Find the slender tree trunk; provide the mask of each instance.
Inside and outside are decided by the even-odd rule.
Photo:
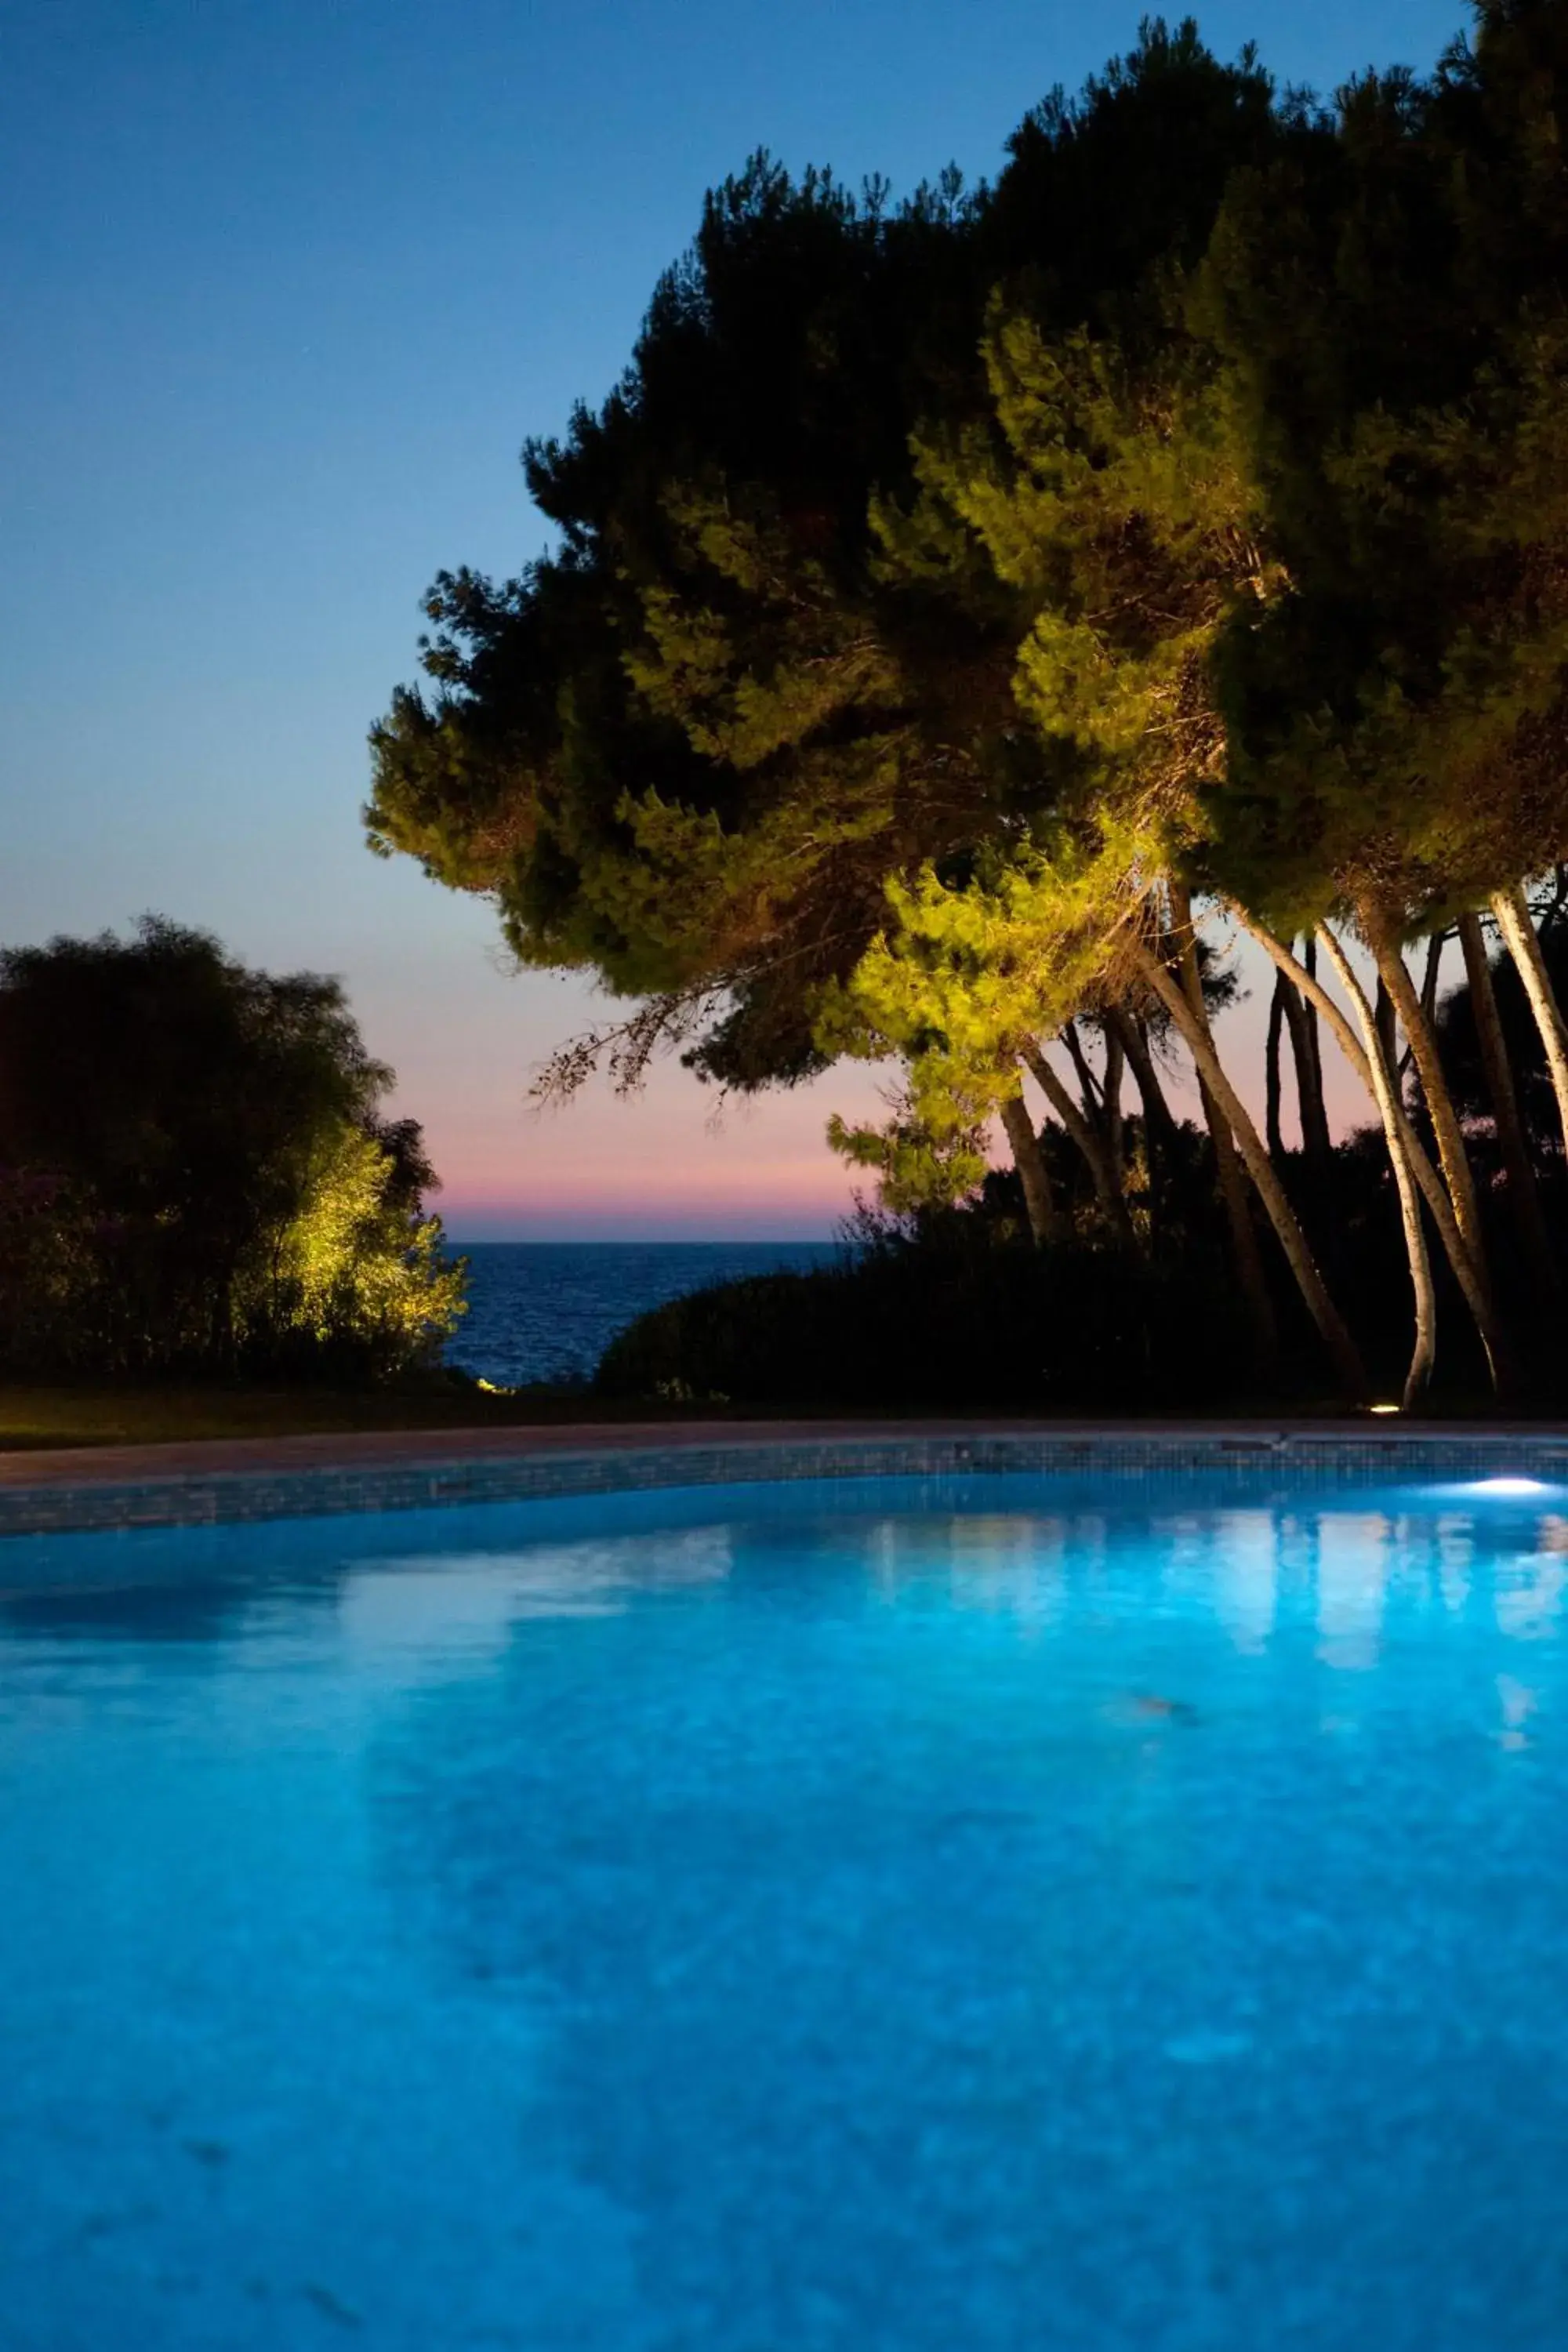
[[[1439,1160],[1462,1234],[1481,1278],[1489,1286],[1485,1237],[1468,1159],[1436,1045],[1402,956],[1373,910],[1357,908],[1361,926],[1376,960],[1378,971],[1404,1027],[1415,1063],[1437,1147]]]
[[[1108,1015],[1120,1038],[1142,1100],[1146,1138],[1170,1155],[1176,1150],[1179,1129],[1161,1087],[1151,1046],[1141,1024],[1119,1008]]]
[[[1106,1060],[1103,1086],[1104,1123],[1110,1172],[1120,1195],[1125,1195],[1125,1186],[1121,1095],[1125,1059],[1123,1045],[1114,1028],[1108,1023],[1104,1024]]]
[[[1511,1376],[1506,1341],[1457,1223],[1449,1194],[1417,1139],[1401,1103],[1395,1099],[1397,1123],[1409,1162],[1485,1347],[1494,1387],[1500,1391]],[[1352,1070],[1375,1102],[1376,1090],[1368,1058],[1344,1014],[1313,972],[1306,970],[1260,920],[1233,900],[1229,902],[1236,918],[1323,1016]]]
[[[1088,1165],[1100,1207],[1117,1238],[1133,1246],[1135,1239],[1125,1199],[1111,1179],[1101,1139],[1039,1047],[1032,1043],[1022,1047],[1022,1057]]]
[[[1427,945],[1427,953],[1420,997],[1422,1012],[1429,1026],[1436,1020],[1437,987],[1444,948],[1448,935],[1445,929],[1430,934]]]
[[[1564,1140],[1568,1151],[1568,1033],[1540,946],[1522,886],[1516,884],[1493,895],[1490,906],[1530,1001],[1546,1055]]]
[[[1468,1153],[1434,1033],[1426,1021],[1403,957],[1380,926],[1370,940],[1404,1026],[1415,1060],[1436,1142],[1441,1168],[1487,1311],[1487,1327],[1494,1382],[1506,1390],[1518,1385],[1512,1342],[1497,1307],[1486,1235]]]
[[[1373,1009],[1338,941],[1325,925],[1321,934],[1326,952],[1362,1025],[1371,1075],[1397,1189],[1415,1304],[1415,1327],[1413,1351],[1403,1391],[1404,1410],[1412,1411],[1428,1386],[1435,1362],[1436,1303],[1421,1217],[1420,1202],[1398,1112],[1397,1079]]]
[[[1396,1010],[1394,1002],[1381,970],[1377,977],[1373,1020],[1380,1051],[1397,1081],[1398,1066]]]
[[[1205,1024],[1196,1016],[1184,991],[1141,940],[1132,943],[1131,952],[1144,982],[1159,996],[1183,1036],[1215,1102],[1229,1123],[1237,1148],[1272,1223],[1311,1317],[1323,1339],[1342,1382],[1357,1403],[1366,1402],[1370,1391],[1356,1345],[1331,1300],[1258,1131],[1218,1061]]]
[[[1099,1122],[1102,1114],[1102,1097],[1082,1047],[1076,1021],[1070,1020],[1063,1025],[1060,1035],[1067,1048],[1079,1081],[1085,1116],[1092,1122]]]
[[[1309,1032],[1310,1008],[1283,973],[1278,975],[1279,1000],[1284,1023],[1289,1033],[1304,1160],[1320,1183],[1332,1157],[1322,1109],[1321,1071],[1316,1062],[1315,1041]],[[1317,1126],[1321,1128],[1321,1149],[1314,1126],[1314,1107]]]
[[[1321,1181],[1326,1183],[1334,1155],[1327,1120],[1317,1008],[1292,987],[1292,995],[1301,1013],[1305,1053],[1298,1063],[1303,1084],[1301,1108],[1303,1139],[1309,1160]],[[1316,940],[1308,934],[1303,946],[1304,968],[1316,978]],[[1310,1066],[1310,1081],[1305,1072],[1308,1061]],[[1295,1045],[1297,1034],[1292,1026],[1292,1040]]]
[[[1266,1049],[1266,1143],[1271,1158],[1278,1166],[1284,1160],[1284,1150],[1280,1123],[1281,1096],[1281,1053],[1284,998],[1289,992],[1283,974],[1278,974],[1270,1006]]]
[[[1163,1158],[1173,1183],[1179,1179],[1180,1153],[1177,1127],[1160,1085],[1148,1039],[1142,1024],[1118,1006],[1105,1016],[1114,1028],[1137,1087],[1142,1108],[1143,1147],[1148,1182],[1147,1203],[1149,1244],[1152,1252],[1158,1247],[1161,1231],[1159,1163]]]
[[[1020,1094],[1005,1098],[1001,1107],[1001,1117],[1022,1186],[1031,1234],[1036,1246],[1046,1247],[1060,1238],[1061,1222],[1053,1196],[1047,1164],[1027,1108]]]
[[[1205,1063],[1216,1061],[1202,987],[1190,896],[1184,885],[1169,885],[1172,922],[1180,951],[1181,995],[1189,1018],[1187,1025],[1176,1024],[1192,1047],[1188,1028],[1195,1028],[1205,1044],[1206,1055],[1194,1055],[1202,1108],[1215,1155],[1217,1182],[1231,1238],[1238,1279],[1247,1302],[1259,1368],[1269,1368],[1278,1359],[1278,1328],[1257,1234],[1251,1218],[1232,1123],[1206,1076]]]
[[[1458,931],[1466,970],[1480,1059],[1492,1108],[1510,1201],[1525,1261],[1547,1304],[1557,1302],[1561,1282],[1527,1146],[1498,1008],[1485,940],[1479,917],[1472,911],[1458,917]]]

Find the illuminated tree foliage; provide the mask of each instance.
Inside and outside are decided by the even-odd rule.
[[[847,975],[884,919],[886,880],[984,842],[1039,792],[1038,761],[1021,737],[1012,689],[1016,638],[1009,598],[972,612],[884,578],[871,502],[912,485],[911,436],[921,418],[984,405],[978,348],[992,286],[1004,278],[1064,321],[1129,300],[1175,236],[1198,252],[1230,166],[1267,142],[1273,116],[1263,75],[1215,65],[1188,30],[1151,32],[1138,53],[1071,104],[1054,96],[1022,125],[997,189],[966,197],[952,174],[896,207],[875,183],[858,196],[815,172],[796,183],[763,157],[710,199],[693,250],[658,288],[626,377],[598,413],[578,410],[563,440],[529,445],[527,485],[561,535],[559,551],[509,584],[444,574],[429,596],[428,692],[403,689],[374,735],[373,843],[412,852],[443,880],[494,895],[509,942],[523,961],[590,969],[615,992],[663,1000],[699,1021],[698,1065],[731,1084],[762,1084],[821,1066],[812,1030],[817,989]]]
[[[900,1072],[888,1126],[833,1135],[908,1215],[979,1193],[999,1124],[1033,1240],[1048,1251],[1070,1237],[1148,1261],[1196,1246],[1215,1195],[1260,1365],[1310,1317],[1348,1395],[1367,1386],[1333,1282],[1363,1159],[1331,1150],[1321,1112],[1323,1029],[1347,1052],[1383,1133],[1384,1240],[1402,1231],[1414,1331],[1404,1395],[1414,1405],[1434,1370],[1439,1310],[1458,1304],[1500,1387],[1539,1360],[1568,1111],[1568,1043],[1531,895],[1567,854],[1568,191],[1559,126],[1568,91],[1568,0],[1483,0],[1474,34],[1427,78],[1368,74],[1326,108],[1275,88],[1251,51],[1228,67],[1159,23],[1075,101],[1056,94],[1024,121],[996,186],[966,192],[951,173],[902,205],[759,159],[710,199],[693,251],[659,286],[626,378],[605,404],[526,453],[529,488],[560,534],[555,551],[510,584],[444,574],[430,594],[426,689],[401,689],[374,737],[373,843],[492,899],[521,960],[589,971],[630,1010],[564,1054],[552,1079],[569,1088],[606,1048],[627,1081],[663,1039],[726,1085],[786,1083],[845,1053],[889,1059]],[[1278,972],[1267,1136],[1217,1047],[1226,934],[1251,931]],[[1493,1163],[1447,1070],[1436,991],[1443,939],[1458,927],[1492,1110]],[[1488,1017],[1490,932],[1518,975],[1559,1110],[1550,1139],[1510,1111],[1515,1037]],[[1179,1049],[1194,1069],[1207,1133],[1196,1156],[1161,1087]],[[1306,1149],[1289,1153],[1279,1135],[1278,1055],[1289,1030]]]
[[[1434,1141],[1443,1185],[1422,1184],[1500,1381],[1509,1376],[1511,1346],[1497,1309],[1488,1228],[1432,1022],[1401,950],[1460,919],[1476,973],[1478,911],[1490,909],[1531,985],[1551,1055],[1563,1033],[1522,898],[1526,883],[1562,856],[1568,834],[1559,743],[1568,614],[1563,593],[1565,457],[1561,276],[1568,206],[1555,131],[1568,63],[1568,12],[1531,1],[1479,9],[1476,44],[1449,53],[1430,82],[1371,75],[1342,95],[1333,148],[1237,177],[1207,257],[1195,301],[1227,390],[1283,593],[1232,607],[1215,667],[1227,722],[1226,760],[1205,794],[1212,869],[1262,915],[1294,929],[1343,921],[1364,943],[1407,1043],[1422,1122]],[[1544,1237],[1521,1203],[1543,1286],[1552,1280]]]
[[[439,1222],[424,1214],[421,1195],[434,1183],[416,1126],[378,1115],[392,1073],[367,1056],[338,982],[306,973],[278,977],[245,970],[205,935],[148,918],[127,941],[110,935],[0,952],[0,1298],[3,1355],[12,1369],[93,1372],[298,1373],[389,1376],[432,1361],[462,1310],[462,1274],[441,1259]]]

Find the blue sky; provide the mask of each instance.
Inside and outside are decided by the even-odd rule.
[[[825,1233],[848,1193],[820,1138],[827,1110],[870,1104],[874,1082],[857,1070],[710,1125],[711,1097],[670,1068],[633,1105],[595,1097],[542,1122],[522,1103],[531,1065],[596,1012],[581,983],[502,971],[489,913],[363,850],[364,730],[414,666],[419,591],[444,562],[511,571],[542,543],[516,461],[524,435],[557,428],[576,396],[600,397],[621,368],[655,278],[689,238],[705,189],[758,147],[910,185],[953,158],[973,177],[995,171],[1007,130],[1053,82],[1073,86],[1135,36],[1136,11],[1003,0],[9,0],[0,84],[0,537],[1,940],[115,926],[150,907],[214,929],[249,961],[342,972],[373,1047],[399,1068],[404,1108],[425,1120],[458,1234]],[[1326,88],[1367,62],[1429,64],[1464,12],[1415,0],[1245,9],[1226,3],[1200,17],[1210,44],[1227,56],[1250,34],[1279,77]]]

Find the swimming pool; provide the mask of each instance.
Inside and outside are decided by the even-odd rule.
[[[769,1486],[7,1543],[0,1628],[0,2333],[13,2352],[518,2346],[533,2352],[1121,2352],[1121,2347],[1543,2352],[1568,2340],[1568,1492],[1471,1483],[1237,1500],[1192,1479],[1142,1486],[1016,1476]]]

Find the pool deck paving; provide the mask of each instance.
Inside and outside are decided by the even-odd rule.
[[[1352,1484],[1438,1475],[1514,1475],[1568,1481],[1568,1424],[1400,1420],[1390,1417],[1102,1421],[961,1415],[943,1419],[637,1422],[421,1432],[384,1431],[0,1452],[0,1535],[191,1524],[786,1478],[962,1475],[1003,1471],[1157,1477],[1189,1472],[1223,1472],[1252,1491],[1300,1479]]]

